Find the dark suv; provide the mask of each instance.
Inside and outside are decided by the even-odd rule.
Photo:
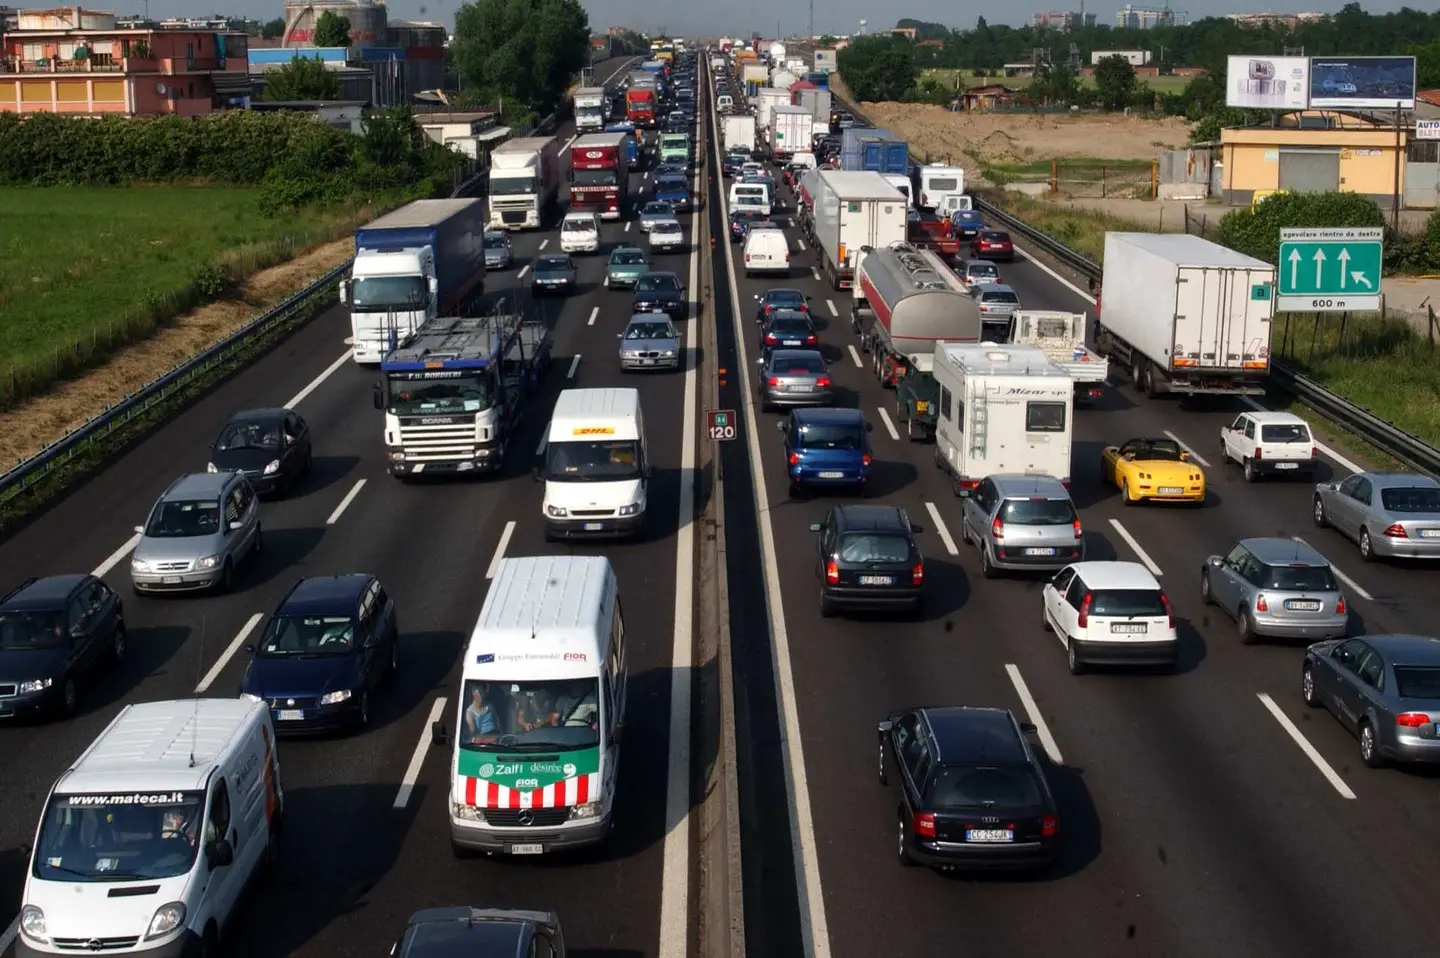
[[[401,938],[393,945],[390,954],[398,958],[511,958],[518,955],[533,958],[565,958],[566,952],[558,916],[553,912],[501,909],[483,909],[466,906],[426,908],[412,915]]]
[[[0,600],[0,719],[57,712],[68,715],[77,711],[79,683],[92,674],[123,659],[128,648],[121,598],[99,578],[90,574],[69,574],[30,579]]]
[[[880,784],[895,785],[898,859],[901,864],[965,870],[1001,869],[1044,870],[1055,860],[1058,842],[1058,810],[1040,763],[1026,736],[1036,727],[1018,721],[1008,709],[957,707],[899,710],[878,724]]]
[[[816,572],[821,580],[820,615],[830,617],[840,610],[880,610],[901,609],[917,616],[922,611],[924,598],[924,559],[913,537],[923,529],[910,521],[902,507],[882,505],[838,505],[832,508],[824,521],[809,527],[818,534]]]

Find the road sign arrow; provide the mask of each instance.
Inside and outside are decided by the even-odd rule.
[[[1350,272],[1351,278],[1358,284],[1362,285],[1367,288],[1373,288],[1372,284],[1365,273],[1361,271],[1356,270]]]
[[[1292,250],[1289,257],[1289,261],[1291,270],[1290,277],[1290,288],[1294,289],[1298,287],[1298,270],[1299,264],[1302,258],[1297,248]]]
[[[1340,267],[1340,273],[1339,282],[1341,290],[1346,289],[1348,265],[1350,258],[1349,249],[1343,247],[1337,257]]]
[[[1323,265],[1327,258],[1323,248],[1317,248],[1312,258],[1315,264],[1315,287],[1318,289],[1324,289],[1323,276]]]

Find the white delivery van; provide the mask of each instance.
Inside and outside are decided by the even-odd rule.
[[[935,429],[937,463],[951,474],[956,495],[965,496],[987,476],[1003,473],[1052,476],[1070,486],[1073,430],[1073,383],[1068,373],[1052,363],[1039,347],[973,343],[936,342],[932,370],[938,389],[938,409]]]
[[[744,272],[747,277],[763,273],[788,275],[790,268],[790,252],[787,238],[782,229],[774,228],[752,229],[747,234],[743,250]]]
[[[555,403],[537,478],[544,481],[543,515],[547,540],[592,537],[637,536],[643,534],[650,467],[639,393],[636,388],[563,389]]]
[[[536,855],[603,842],[610,832],[626,692],[625,629],[614,569],[605,557],[547,556],[501,559],[463,659],[461,696],[455,715],[449,816],[452,848],[460,858],[475,852]],[[432,730],[432,742],[445,746],[452,727],[440,719]]]
[[[772,202],[769,187],[763,183],[745,183],[737,182],[731,186],[729,198],[730,213],[740,209],[758,212],[762,216],[770,216],[772,212]]]
[[[175,955],[213,954],[246,886],[278,857],[283,798],[269,707],[264,701],[244,698],[162,701],[128,705],[52,786],[37,832],[22,899],[17,954],[27,956],[58,955],[100,950],[113,954]]]
[[[732,109],[734,105],[734,101],[732,96],[726,94],[722,94],[717,97],[716,109],[718,113]]]

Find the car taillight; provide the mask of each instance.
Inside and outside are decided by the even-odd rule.
[[[923,584],[924,578],[924,567],[922,562],[917,562],[913,567],[911,571],[911,581],[913,586],[919,586]]]
[[[778,342],[777,338],[771,333],[767,333],[764,338],[764,342],[768,344],[774,344]]]
[[[820,388],[829,388],[832,384],[830,378],[822,376],[817,379],[816,386]]]
[[[1058,816],[1054,815],[1044,815],[1042,818],[1042,837],[1055,837],[1058,833]]]
[[[936,822],[934,813],[924,812],[916,812],[913,818],[913,831],[918,836],[932,838],[936,837]]]
[[[771,377],[767,379],[767,386],[772,387],[776,387],[779,385],[780,381],[778,377]]]
[[[1171,629],[1175,629],[1175,624],[1173,610],[1172,606],[1166,594],[1162,592],[1160,596],[1167,619],[1167,627]]]
[[[806,345],[818,345],[818,338],[814,335],[809,335],[806,339]]]
[[[862,454],[862,464],[867,467],[870,466],[873,460],[871,454],[867,452]]]
[[[1319,452],[1317,447],[1313,447],[1310,451],[1310,458],[1314,459],[1318,458]]]
[[[1383,534],[1387,537],[1396,538],[1407,538],[1408,535],[1402,524],[1396,523],[1385,529]]]
[[[802,303],[795,307],[796,311],[804,312],[808,313],[809,309],[808,304],[804,304]]]
[[[1083,539],[1082,524],[1078,518],[1072,521],[1072,525],[1074,533],[1074,537],[1077,541]]]
[[[749,262],[751,258],[751,255],[747,252],[744,256],[745,262]]]
[[[1262,594],[1257,596],[1255,604],[1256,611],[1261,612],[1268,612],[1268,601],[1265,595]]]
[[[1259,460],[1263,458],[1263,452],[1262,448],[1258,446],[1254,448],[1253,455],[1253,459]]]
[[[835,584],[839,582],[839,574],[838,565],[833,559],[827,562],[825,573],[827,583],[831,584]]]
[[[1077,625],[1081,628],[1088,628],[1088,619],[1089,613],[1093,600],[1093,593],[1087,592],[1083,598],[1078,613]]]
[[[787,458],[788,464],[792,466],[798,465],[800,461],[800,457],[798,453],[792,451]]]
[[[1419,728],[1431,723],[1430,717],[1427,713],[1417,712],[1405,712],[1396,716],[1396,725],[1401,727],[1410,728]]]
[[[1004,536],[1004,524],[1001,519],[997,518],[992,521],[992,537],[997,540],[1003,540]]]
[[[1346,601],[1343,595],[1338,596],[1335,608],[1335,613],[1341,615],[1347,614],[1348,608]]]
[[[764,312],[768,314],[773,312],[773,306],[768,304],[764,306]]]

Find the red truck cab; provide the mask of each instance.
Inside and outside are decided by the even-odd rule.
[[[627,119],[638,127],[653,128],[656,124],[656,97],[654,89],[632,89],[626,92],[626,107]]]
[[[628,192],[628,160],[624,133],[604,133],[581,136],[574,141],[571,147],[570,209],[576,212],[597,212],[604,219],[621,219]]]
[[[961,246],[960,241],[954,234],[949,220],[932,213],[911,210],[907,224],[907,242],[917,248],[932,249],[947,257],[953,257],[959,254]]]

